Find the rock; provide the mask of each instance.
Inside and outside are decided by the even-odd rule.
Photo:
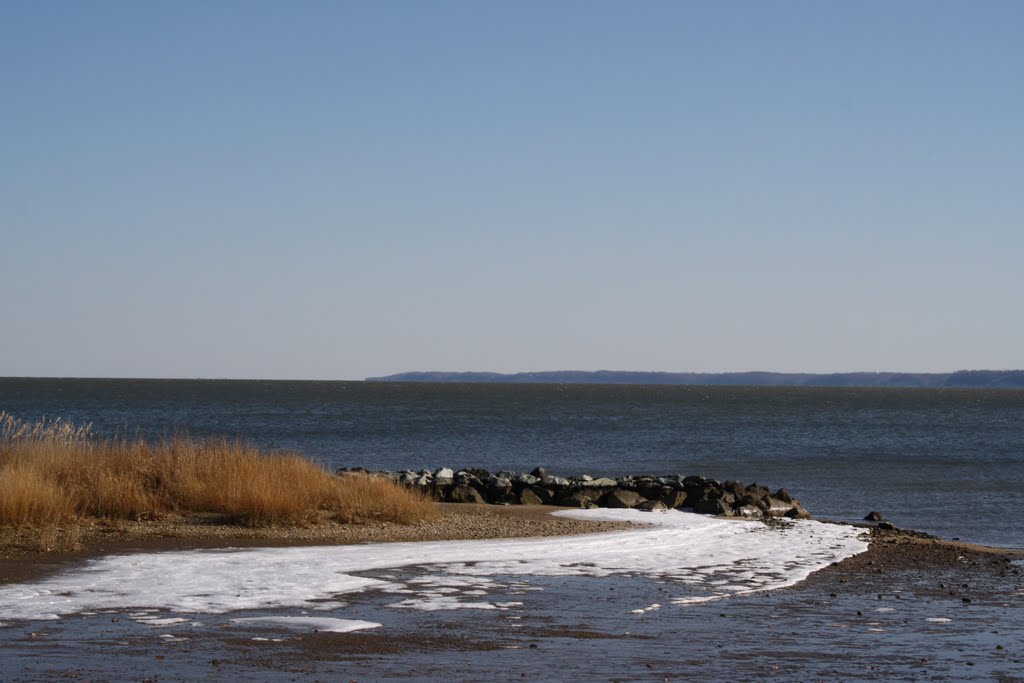
[[[549,475],[543,467],[538,467],[529,473],[533,476],[542,481]]]
[[[645,511],[664,511],[668,509],[666,505],[661,500],[645,500],[634,507],[637,509]]]
[[[800,505],[795,505],[784,513],[784,517],[792,519],[810,519],[811,516],[809,512]]]
[[[562,495],[557,498],[556,505],[567,507],[590,508],[597,507],[592,497],[592,493],[577,489],[573,490],[564,491]]]
[[[526,488],[541,500],[542,504],[549,505],[554,504],[556,496],[554,491],[549,488],[541,486],[531,486]]]
[[[613,488],[617,486],[616,480],[605,477],[594,479],[587,481],[585,480],[581,485],[587,488]]]
[[[486,503],[484,499],[476,489],[472,487],[464,485],[456,485],[447,493],[446,500],[453,503],[477,503],[481,504]]]
[[[511,480],[499,476],[495,476],[487,484],[489,490],[498,493],[505,493],[513,488]]]
[[[470,486],[477,488],[481,488],[483,484],[482,480],[469,471],[465,470],[461,470],[456,473],[454,481],[456,484]]]
[[[514,486],[518,487],[521,486],[530,486],[535,485],[541,482],[541,479],[529,474],[517,474],[512,480]]]
[[[890,531],[898,529],[894,524],[886,521],[882,521],[877,524],[877,528],[883,530],[888,530]]]
[[[780,488],[772,497],[781,501],[785,503],[793,503],[794,500],[788,491],[784,488]]]
[[[687,496],[685,492],[681,490],[670,489],[669,491],[661,496],[659,500],[669,509],[676,509],[687,506]]]
[[[486,491],[489,502],[499,504],[513,502],[512,497],[513,489],[512,482],[506,478],[498,476],[494,476],[486,485]]]
[[[763,512],[759,507],[752,505],[744,505],[736,508],[736,513],[740,516],[748,518],[760,518],[764,516]]]
[[[545,504],[541,497],[536,494],[530,487],[526,487],[519,493],[518,500],[519,504],[524,505],[541,505]]]
[[[727,481],[722,484],[721,488],[728,493],[732,494],[736,498],[741,497],[746,492],[746,488],[740,481]]]
[[[433,474],[434,480],[454,480],[455,474],[453,470],[449,468],[438,468]]]
[[[647,500],[635,492],[616,488],[603,497],[602,502],[605,507],[614,508],[634,508]]]
[[[756,495],[755,493],[746,492],[737,499],[735,506],[738,507],[751,506],[758,507],[761,503],[761,496]]]
[[[746,487],[745,492],[747,494],[752,494],[759,499],[762,499],[770,496],[771,492],[767,487],[760,485],[756,483],[752,483]]]
[[[863,519],[866,521],[870,521],[877,522],[884,521],[884,516],[880,513],[876,511],[870,511]]]
[[[648,499],[660,499],[673,489],[666,486],[653,479],[645,479],[636,482],[634,490],[642,496]]]
[[[696,502],[694,506],[694,511],[700,514],[721,515],[727,515],[731,513],[731,507],[727,506],[721,499],[716,498],[712,499],[704,498]]]

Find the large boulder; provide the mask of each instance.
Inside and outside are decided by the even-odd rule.
[[[697,501],[694,505],[694,511],[700,514],[719,515],[730,515],[732,510],[730,505],[728,505],[720,498],[704,498]]]
[[[554,491],[548,487],[540,486],[530,486],[523,490],[530,490],[535,496],[541,500],[542,504],[550,505],[555,503],[556,496]]]
[[[522,505],[541,505],[545,504],[543,499],[530,487],[527,487],[522,489],[518,495],[518,503]]]
[[[447,492],[446,501],[454,503],[477,503],[482,504],[486,502],[483,497],[475,488],[464,485],[455,485]]]
[[[764,516],[764,512],[759,507],[752,505],[743,505],[735,508],[734,513],[739,516],[749,518],[760,518]]]
[[[786,503],[793,503],[794,500],[790,493],[784,488],[780,488],[772,497]]]
[[[658,500],[646,500],[635,506],[638,510],[648,511],[665,511],[668,509],[662,501]]]
[[[610,508],[633,508],[646,501],[642,496],[635,492],[622,489],[616,488],[604,496],[602,500],[604,506]]]
[[[659,499],[668,509],[677,509],[683,507],[687,507],[692,506],[687,504],[687,496],[685,492],[681,490],[669,489],[667,493],[663,494]]]
[[[588,492],[581,489],[566,490],[562,494],[556,501],[557,505],[565,507],[592,508],[597,507],[597,505],[592,492]]]
[[[784,517],[792,519],[810,519],[811,515],[808,511],[798,504],[796,504],[785,512]]]
[[[594,479],[587,481],[582,481],[581,486],[585,488],[594,488],[598,489],[603,488],[611,489],[617,486],[616,480],[605,477]]]

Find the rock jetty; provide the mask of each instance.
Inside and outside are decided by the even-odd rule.
[[[392,472],[384,471],[372,472],[362,468],[344,468],[337,471],[339,476],[355,473],[384,477],[443,502],[512,505],[552,505],[577,508],[632,508],[647,510],[681,509],[703,514],[733,517],[763,518],[767,517],[810,518],[808,511],[783,488],[773,492],[766,487],[755,483],[747,485],[737,481],[719,481],[698,476],[669,475],[663,476],[638,475],[613,478],[584,475],[569,477],[554,476],[539,466],[528,474],[505,471],[491,472],[477,468],[457,470],[444,467],[433,470]]]

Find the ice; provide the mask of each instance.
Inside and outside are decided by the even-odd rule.
[[[795,584],[814,571],[867,549],[859,528],[799,520],[781,529],[768,529],[758,522],[730,520],[674,511],[656,515],[633,510],[595,509],[555,513],[583,519],[635,522],[650,525],[619,531],[565,537],[331,546],[188,551],[107,556],[37,582],[0,586],[0,620],[53,619],[60,615],[107,609],[188,613],[222,613],[227,611],[302,607],[308,610],[346,594],[371,590],[418,595],[398,604],[419,609],[494,609],[491,603],[458,600],[460,596],[508,587],[496,585],[494,577],[509,577],[516,590],[539,590],[522,583],[528,576],[632,576],[666,581],[672,604],[687,604]],[[424,592],[447,593],[422,600]]]
[[[273,627],[278,626],[295,629],[302,629],[314,631],[336,633],[346,633],[355,631],[382,627],[380,623],[365,621],[323,617],[298,617],[268,616],[266,617],[257,617],[235,618],[230,621],[235,624]]]

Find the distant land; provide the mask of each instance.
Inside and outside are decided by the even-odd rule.
[[[860,372],[823,374],[803,373],[747,372],[723,373],[691,373],[616,371],[553,371],[506,374],[485,372],[406,372],[387,376],[366,378],[370,382],[560,383],[600,384],[714,385],[757,386],[876,387],[963,388],[1024,388],[1024,370],[965,370],[949,373]]]

